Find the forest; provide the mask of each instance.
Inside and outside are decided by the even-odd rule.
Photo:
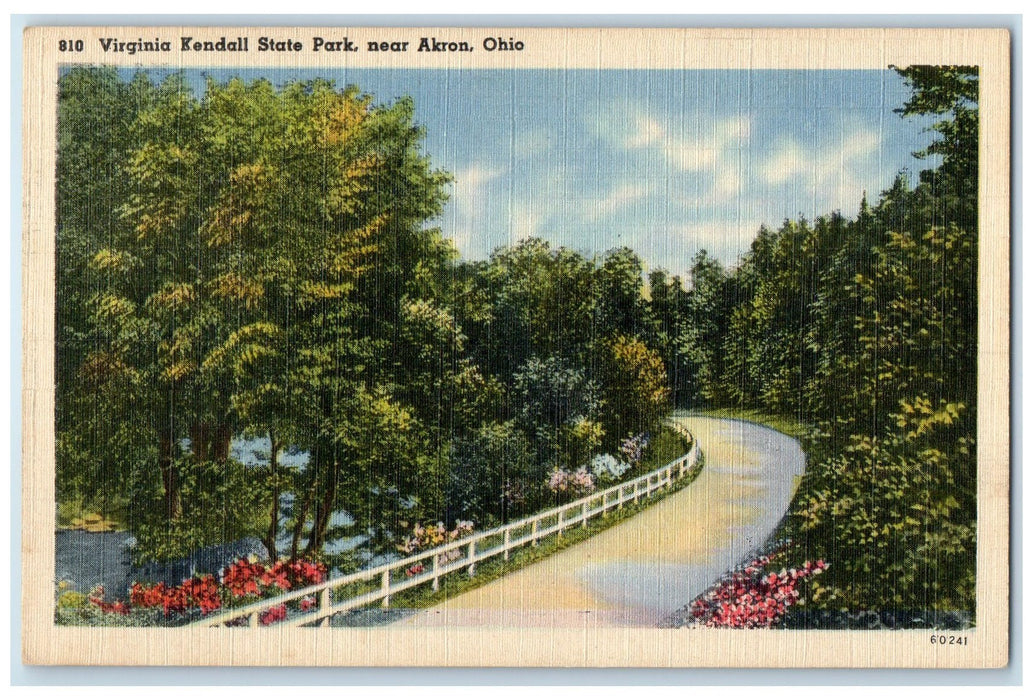
[[[647,267],[629,247],[591,255],[531,237],[476,261],[463,260],[433,222],[447,200],[450,176],[430,163],[410,99],[382,105],[359,89],[316,80],[275,87],[266,80],[210,82],[200,97],[176,74],[157,83],[142,72],[127,80],[112,68],[69,69],[60,78],[57,163],[56,484],[58,519],[96,510],[135,534],[138,557],[160,560],[251,534],[262,539],[271,557],[326,559],[328,541],[360,532],[370,553],[391,552],[414,523],[500,524],[634,473],[650,459],[680,448],[661,423],[673,408],[759,410],[807,425],[808,468],[785,526],[791,562],[824,559],[830,567],[808,590],[807,605],[831,609],[974,610],[975,568],[978,71],[964,66],[899,68],[913,95],[898,114],[938,116],[916,181],[904,174],[851,219],[839,213],[762,228],[734,268],[698,251],[687,279]],[[232,444],[261,438],[269,449],[257,466],[234,458]]]

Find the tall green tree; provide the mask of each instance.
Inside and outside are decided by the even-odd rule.
[[[421,482],[408,472],[393,475],[394,485],[364,484],[342,492],[350,471],[370,469],[379,458],[374,447],[409,422],[409,411],[390,395],[398,380],[377,358],[398,334],[398,296],[444,276],[431,270],[399,285],[414,256],[427,268],[448,257],[448,246],[421,222],[440,210],[446,176],[431,169],[419,146],[421,131],[413,126],[411,102],[379,107],[356,89],[338,90],[325,80],[293,84],[277,91],[267,81],[210,83],[200,100],[177,75],[154,87],[144,78],[124,87],[113,73],[88,71],[64,76],[60,128],[67,149],[59,157],[59,209],[72,217],[59,222],[59,254],[65,279],[59,283],[60,307],[66,310],[61,388],[99,398],[101,389],[124,396],[122,416],[134,416],[138,429],[119,433],[134,443],[134,465],[150,459],[165,523],[179,523],[197,509],[183,502],[195,465],[220,464],[230,471],[229,444],[235,434],[267,435],[273,445],[265,484],[269,522],[262,535],[274,556],[282,492],[295,486],[278,468],[278,452],[288,444],[312,453],[292,518],[309,526],[310,551],[323,541],[330,512],[350,499],[366,503],[370,489],[413,491]],[[81,101],[107,95],[109,112],[126,102],[136,107],[120,132],[78,145],[83,119]],[[98,211],[77,210],[77,201],[93,195],[76,160],[87,145],[117,167]],[[58,423],[69,461],[82,441],[79,425]],[[417,441],[408,468],[418,471],[426,461]],[[77,472],[78,464],[61,462],[58,475]],[[85,279],[94,279],[88,295],[80,291]],[[358,426],[359,442],[345,425]]]

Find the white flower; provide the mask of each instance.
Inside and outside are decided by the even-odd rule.
[[[631,468],[631,464],[619,460],[615,457],[609,454],[599,454],[592,458],[590,465],[592,473],[598,478],[610,477],[611,478],[618,478]]]

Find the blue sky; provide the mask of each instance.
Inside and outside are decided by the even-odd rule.
[[[426,129],[425,147],[435,166],[454,174],[451,198],[438,224],[466,258],[483,259],[494,249],[534,235],[591,254],[626,244],[640,254],[649,268],[662,267],[675,274],[685,274],[695,253],[703,247],[726,264],[734,264],[762,223],[777,228],[785,218],[809,218],[835,211],[855,215],[864,190],[873,201],[902,168],[914,173],[927,166],[910,155],[932,139],[922,122],[892,113],[909,95],[902,81],[893,71],[553,70],[473,70],[349,69],[301,71],[251,69],[209,71],[217,79],[266,77],[276,84],[319,76],[358,86],[383,104],[407,94],[415,100],[417,122]],[[201,86],[200,74],[187,74]]]

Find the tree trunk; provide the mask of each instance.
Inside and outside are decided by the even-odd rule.
[[[317,508],[313,524],[305,550],[305,554],[310,557],[318,553],[325,543],[326,533],[337,496],[339,473],[338,465],[335,461],[330,467],[330,471],[327,480],[327,484]]]
[[[311,508],[312,502],[315,496],[316,486],[318,482],[318,468],[315,459],[310,459],[310,463],[313,476],[308,488],[305,493],[305,498],[300,507],[295,509],[295,522],[292,534],[291,551],[291,559],[297,559],[299,554],[300,542],[304,529],[308,513]]]
[[[195,462],[203,462],[208,461],[209,455],[209,433],[208,424],[204,423],[193,423],[190,428],[190,436],[191,448]]]
[[[228,461],[232,434],[232,429],[228,424],[224,423],[215,424],[198,422],[191,425],[190,432],[191,448],[195,461],[200,462],[212,461],[223,462]]]
[[[214,460],[221,463],[226,462],[229,458],[230,448],[233,432],[230,426],[225,423],[220,423],[215,429],[213,437],[213,442],[211,450]]]
[[[277,442],[274,430],[271,427],[268,431],[271,445],[270,456],[270,477],[271,487],[270,520],[264,543],[269,553],[270,561],[275,562],[278,558],[276,542],[279,526],[279,501],[281,493],[278,470],[278,455],[281,445]]]
[[[164,433],[160,438],[159,465],[161,471],[164,494],[164,499],[166,518],[171,521],[181,516],[182,509],[178,481],[176,477],[172,448],[172,439],[170,435]]]

